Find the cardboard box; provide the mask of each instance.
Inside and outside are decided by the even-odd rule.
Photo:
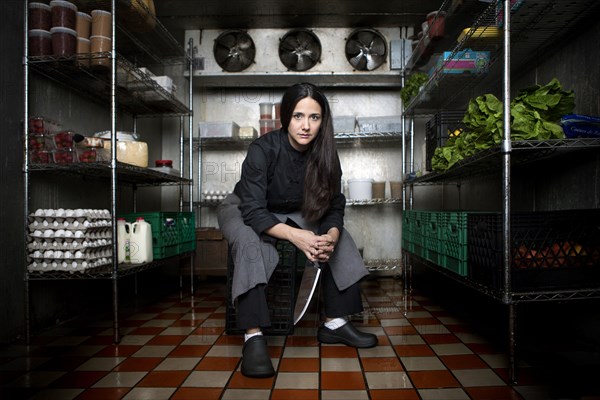
[[[215,228],[198,228],[196,231],[196,251],[194,259],[194,274],[204,276],[225,276],[227,272],[228,252],[228,242],[223,237],[221,231]]]
[[[490,51],[473,51],[468,49],[466,50],[458,51],[453,56],[453,52],[447,51],[443,53],[443,56],[438,59],[437,69],[441,69],[441,73],[450,74],[458,74],[471,73],[475,74],[486,73],[488,70],[490,59]]]

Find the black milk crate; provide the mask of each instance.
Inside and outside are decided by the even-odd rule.
[[[293,316],[298,287],[306,261],[305,255],[294,246],[291,242],[283,240],[277,240],[275,244],[279,255],[279,262],[268,282],[266,293],[271,325],[262,329],[264,335],[286,335],[293,334],[294,329]],[[237,327],[237,310],[231,300],[231,289],[234,269],[232,257],[228,251],[227,284],[226,334],[242,334],[246,332]]]
[[[444,145],[449,137],[448,131],[454,132],[457,129],[461,129],[465,126],[462,121],[466,110],[442,110],[434,115],[426,124],[426,168],[428,171],[432,171],[431,161],[434,154],[435,149]]]
[[[511,290],[519,290],[598,287],[600,283],[600,209],[586,210],[552,211],[528,213],[516,213],[511,216],[510,240],[511,266]],[[476,213],[468,215],[468,273],[470,278],[487,286],[498,289],[503,288],[503,219],[501,213]]]

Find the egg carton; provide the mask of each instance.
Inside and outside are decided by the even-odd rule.
[[[54,250],[50,249],[46,250],[35,250],[29,253],[28,257],[33,260],[83,260],[90,261],[102,258],[112,257],[112,248],[106,245],[105,247],[92,249],[80,250]]]
[[[107,239],[112,237],[112,230],[109,228],[95,228],[97,229],[83,230],[69,230],[61,229],[53,230],[55,229],[36,230],[32,231],[29,236],[33,241],[42,241],[51,239],[58,240],[65,240],[69,241],[76,240],[82,240]]]
[[[65,219],[62,221],[55,219],[52,221],[48,221],[47,219],[41,220],[36,219],[28,225],[29,231],[52,229],[58,230],[60,229],[76,231],[81,230],[85,231],[90,229],[111,227],[111,220],[100,220],[74,219]]]
[[[80,272],[91,269],[111,264],[111,258],[102,258],[93,261],[83,260],[59,261],[61,260],[47,261],[46,260],[40,261],[33,261],[27,266],[28,272],[62,271],[73,272]]]
[[[71,218],[84,218],[92,220],[95,219],[111,219],[111,215],[109,210],[105,209],[66,209],[60,208],[58,209],[38,209],[29,215],[30,217]]]
[[[213,203],[219,203],[225,199],[231,192],[229,191],[222,191],[208,190],[210,191],[206,191],[202,192],[202,197],[204,202]]]
[[[81,250],[91,248],[96,248],[101,247],[112,246],[112,240],[108,239],[95,239],[93,240],[84,240],[62,241],[36,241],[30,242],[27,246],[28,250],[46,250],[50,249],[55,250]]]

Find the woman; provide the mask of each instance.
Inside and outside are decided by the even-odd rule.
[[[358,282],[368,273],[352,238],[343,228],[345,198],[340,189],[342,172],[335,144],[330,107],[324,94],[312,84],[302,83],[293,86],[284,93],[281,103],[281,128],[257,139],[250,146],[242,166],[241,177],[232,194],[218,207],[219,225],[230,245],[234,262],[234,272],[232,286],[232,300],[237,301],[238,327],[246,330],[241,370],[244,375],[252,377],[268,377],[275,374],[261,328],[270,325],[265,289],[267,282],[279,260],[273,244],[276,239],[288,240],[304,253],[309,260],[321,263],[325,321],[318,329],[318,340],[323,343],[342,343],[355,347],[374,347],[377,343],[377,336],[357,331],[346,316],[363,311]]]

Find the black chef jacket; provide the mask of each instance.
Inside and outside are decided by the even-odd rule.
[[[301,210],[303,198],[304,179],[306,167],[307,152],[300,152],[293,148],[289,142],[287,131],[280,129],[262,136],[251,143],[248,150],[247,155],[242,165],[241,178],[235,187],[234,192],[240,199],[240,208],[244,222],[260,235],[267,229],[281,222],[273,213],[285,214]],[[342,231],[345,202],[346,200],[341,191],[341,181],[337,186],[337,194],[333,199],[328,210],[319,222],[318,234],[326,233],[330,228],[335,227]]]

